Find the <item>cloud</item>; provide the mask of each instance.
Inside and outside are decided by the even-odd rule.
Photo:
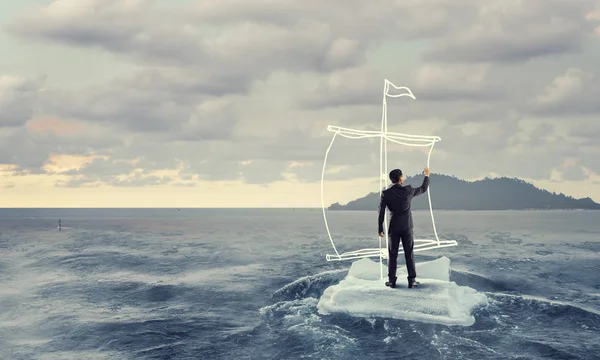
[[[193,16],[200,20],[218,24],[227,23],[251,22],[273,24],[284,26],[308,21],[327,25],[331,32],[352,39],[358,38],[365,39],[397,38],[411,39],[442,34],[455,26],[451,20],[457,16],[469,14],[470,1],[458,1],[436,0],[424,2],[415,0],[393,2],[382,0],[364,2],[359,0],[322,2],[317,0],[309,0],[296,4],[285,1],[261,0],[250,3],[240,0],[230,0],[217,3],[205,2],[191,5]]]
[[[378,105],[381,100],[381,94],[383,87],[383,77],[371,68],[364,66],[359,67],[355,67],[332,72],[320,79],[314,87],[301,92],[297,103],[301,108],[312,109],[322,109],[330,107],[335,107],[365,105]]]
[[[417,70],[414,77],[415,91],[420,94],[419,99],[425,101],[450,101],[473,100],[481,101],[502,99],[506,96],[504,88],[500,82],[491,77],[491,64],[440,64],[426,63]]]
[[[188,116],[194,104],[187,102],[178,102],[163,96],[161,90],[157,91],[152,88],[142,89],[106,85],[101,87],[83,89],[77,92],[70,91],[50,90],[46,93],[43,102],[45,111],[63,114],[68,117],[104,124],[115,129],[132,131],[153,132],[168,131]],[[165,121],[171,118],[175,121]]]
[[[600,173],[600,163],[597,156],[600,154],[600,123],[598,123],[597,116],[591,116],[591,117],[581,120],[575,122],[574,126],[570,127],[564,131],[565,135],[576,140],[577,142],[577,148],[581,153],[583,158],[585,158],[587,166]]]
[[[74,122],[61,119],[56,117],[50,116],[45,116],[37,118],[31,120],[26,123],[26,127],[29,131],[33,132],[46,133],[51,132],[58,135],[71,135],[84,133],[85,127],[81,125]]]
[[[158,11],[151,12],[152,1],[138,0],[121,1],[115,0],[100,1],[92,0],[55,0],[46,5],[38,5],[21,14],[6,27],[10,33],[28,39],[59,41],[66,44],[81,46],[99,46],[118,53],[128,52],[132,48],[138,48],[145,45],[149,56],[168,53],[169,47],[178,54],[182,54],[183,48],[179,47],[183,38],[174,37],[172,42],[161,42],[157,40],[166,40],[166,30],[163,26],[145,27],[151,23],[159,26]]]
[[[117,161],[112,161],[105,158],[96,158],[91,161],[76,169],[72,169],[62,173],[64,174],[71,175],[101,176],[117,176],[121,174],[128,174],[136,168],[131,162]]]
[[[193,111],[186,122],[181,125],[181,132],[173,136],[179,140],[219,140],[230,139],[238,118],[231,107],[236,98],[219,98],[205,101],[197,106]]]
[[[425,63],[415,70],[408,80],[401,82],[395,79],[387,79],[397,86],[408,86],[417,98],[417,104],[408,98],[387,98],[390,106],[401,103],[403,108],[412,116],[422,115],[430,106],[429,102],[449,102],[462,101],[475,103],[480,102],[499,101],[507,98],[506,89],[499,74],[495,74],[491,65],[475,65],[443,64]],[[315,87],[305,90],[301,95],[298,101],[300,107],[313,110],[349,106],[355,107],[362,106],[370,106],[369,111],[377,111],[377,107],[381,107],[381,99],[385,76],[379,71],[365,64],[365,66],[350,68],[332,72],[320,80]],[[434,111],[429,111],[426,115],[435,116]]]
[[[319,181],[323,164],[325,151],[331,139],[332,133],[328,133],[326,137],[314,135],[307,131],[293,130],[266,134],[255,140],[248,139],[232,142],[221,141],[208,143],[206,150],[199,152],[194,160],[188,157],[183,159],[184,167],[180,170],[181,175],[195,176],[204,180],[224,180],[241,179],[250,184],[264,184],[285,179],[284,173],[296,174],[303,181]],[[333,175],[330,179],[340,179],[371,175],[378,166],[378,157],[374,156],[379,148],[379,142],[364,140],[351,140],[340,138],[335,142],[328,161],[329,167],[341,167],[352,164],[343,170]]]
[[[552,84],[546,87],[545,92],[537,97],[537,102],[542,105],[551,105],[568,101],[573,100],[576,96],[581,94],[583,89],[584,72],[579,69],[568,69],[565,75],[557,77],[553,80]]]
[[[542,145],[556,133],[556,129],[553,124],[545,123],[541,123],[532,130],[529,134],[529,142],[533,145]]]
[[[33,116],[35,109],[35,105],[40,93],[44,89],[45,77],[33,78],[27,78],[0,74],[0,127],[13,127],[22,125]]]
[[[58,181],[55,186],[62,187],[96,187],[105,184],[117,187],[134,187],[157,186],[169,184],[173,179],[165,176],[161,177],[153,175],[145,176],[136,172],[134,176],[126,179],[113,178],[109,177],[99,177],[92,179],[88,177],[75,177],[67,181]]]
[[[600,94],[600,81],[595,74],[576,68],[568,68],[565,73],[554,78],[551,83],[544,88],[543,92],[537,95],[532,107],[532,111],[537,114],[554,116],[559,115],[577,115],[600,112],[600,102],[597,101]]]
[[[44,126],[56,126],[57,122],[61,126],[69,126],[73,124],[56,120],[48,122],[44,120],[34,119],[32,128],[31,122],[25,123],[20,127],[0,128],[0,164],[15,164],[17,172],[22,172],[38,174],[45,172],[44,167],[48,159],[54,154],[73,154],[82,156],[99,155],[105,155],[110,153],[112,148],[123,142],[123,138],[109,128],[101,126],[87,126],[85,132],[71,131],[71,127],[67,127],[68,131],[50,131]],[[49,119],[54,119],[50,115]]]
[[[541,180],[562,169],[567,158],[576,162],[565,169],[565,176],[583,176],[576,166],[599,171],[578,147],[593,141],[584,130],[564,133],[559,121],[566,118],[584,127],[582,118],[598,112],[597,65],[580,60],[592,50],[589,42],[599,24],[593,2],[584,0],[567,5],[557,1],[504,1],[480,2],[463,0],[399,1],[315,1],[291,2],[278,0],[201,2],[166,6],[159,2],[139,0],[61,0],[29,9],[5,26],[9,34],[34,46],[38,42],[67,45],[84,51],[97,47],[135,65],[132,73],[107,79],[105,83],[71,90],[59,87],[60,79],[0,77],[0,163],[16,164],[19,171],[53,173],[47,165],[58,156],[96,157],[92,162],[60,172],[71,180],[61,181],[59,186],[154,186],[164,184],[192,186],[199,181],[241,180],[251,184],[267,184],[292,178],[308,182],[319,181],[324,154],[333,134],[326,131],[327,124],[376,130],[380,127],[383,78],[412,89],[417,99],[388,99],[390,131],[440,135],[443,140],[436,146],[431,168],[463,177],[480,177],[492,172]],[[330,155],[327,180],[343,180],[379,175],[379,141],[339,139]],[[426,152],[391,146],[390,165],[416,174],[425,166]]]
[[[581,166],[591,170],[592,171],[597,174],[600,174],[600,163],[598,159],[600,155],[600,149],[597,147],[590,149],[584,153],[580,154],[579,159],[579,163]]]
[[[562,180],[567,181],[581,181],[589,179],[589,174],[585,172],[581,165],[576,164],[572,164],[574,165],[570,165],[564,166],[561,170],[561,176]]]
[[[481,149],[487,156],[504,150],[513,144],[513,139],[519,134],[519,117],[508,118],[500,117],[496,121],[484,122],[474,122],[463,124],[450,124],[441,131],[440,136],[448,140],[444,147],[449,151],[458,154],[466,156],[472,154],[473,149]]]
[[[44,170],[48,173],[53,174],[63,174],[76,173],[77,170],[98,158],[104,158],[106,157],[92,156],[71,155],[59,154],[50,154],[44,166]]]
[[[274,70],[299,71],[315,70],[324,72],[356,65],[365,61],[365,51],[367,43],[340,33],[335,34],[327,23],[301,18],[291,23],[279,24],[268,21],[240,21],[224,27],[220,24],[199,26],[203,18],[210,17],[209,9],[193,11],[185,7],[162,7],[150,1],[61,0],[52,2],[48,5],[35,7],[17,18],[7,27],[7,32],[24,39],[48,41],[83,47],[99,47],[110,52],[131,58],[148,68],[160,67],[161,74],[144,68],[151,73],[140,77],[164,81],[163,76],[184,76],[189,84],[197,77],[205,91],[223,89],[223,82],[232,91],[244,90],[255,80],[264,79]]]
[[[555,0],[509,1],[497,0],[480,3],[476,17],[465,22],[466,26],[450,38],[439,39],[435,47],[424,54],[424,59],[430,61],[453,62],[515,62],[534,59],[540,57],[578,52],[582,50],[584,40],[593,35],[594,28],[599,24],[598,20],[588,15],[595,5],[595,0],[571,2]]]
[[[600,168],[592,162],[592,150],[581,147],[581,141],[569,133],[565,133],[562,126],[542,121],[528,121],[519,117],[507,118],[500,117],[494,122],[487,122],[460,124],[449,123],[438,132],[443,140],[436,148],[432,161],[437,172],[454,174],[460,173],[461,177],[476,178],[489,174],[500,174],[504,176],[543,180],[551,178],[554,172],[566,171],[563,180],[569,177],[572,181],[579,174],[577,179],[587,178],[591,175],[585,171],[582,175],[583,167],[598,172]]]
[[[136,167],[135,161],[111,160],[104,157],[97,157],[77,168],[60,172],[61,175],[71,175],[70,179],[66,181],[57,181],[57,187],[97,186],[104,184],[121,187],[155,186],[168,184],[175,179],[167,175],[146,174],[143,170]]]

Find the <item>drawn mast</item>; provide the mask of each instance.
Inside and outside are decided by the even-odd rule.
[[[437,136],[412,135],[388,132],[387,109],[387,97],[395,98],[405,96],[416,99],[409,87],[398,87],[386,79],[384,83],[381,125],[381,131],[369,131],[352,129],[329,125],[327,130],[335,133],[326,151],[321,178],[321,198],[322,208],[326,229],[335,254],[326,254],[327,261],[336,261],[357,259],[369,257],[380,257],[380,275],[383,279],[383,259],[387,258],[388,238],[388,215],[386,210],[384,221],[384,227],[385,247],[383,247],[382,238],[378,236],[379,242],[379,248],[367,248],[349,252],[339,253],[332,238],[327,221],[324,199],[324,180],[327,158],[335,140],[338,135],[351,139],[356,139],[380,137],[380,180],[379,195],[381,195],[388,181],[388,166],[387,145],[388,141],[401,145],[416,147],[430,147],[427,159],[427,168],[429,166],[434,144],[442,139]],[[427,191],[429,205],[435,240],[425,239],[415,239],[414,252],[459,245],[456,240],[441,241],[438,236],[433,213],[431,198],[431,185]],[[397,94],[389,94],[390,87],[401,91]],[[404,253],[401,248],[399,254]]]

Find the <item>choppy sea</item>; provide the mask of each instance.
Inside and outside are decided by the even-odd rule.
[[[600,211],[439,211],[434,214],[440,238],[458,240],[460,246],[415,253],[417,263],[445,256],[451,260],[450,280],[486,294],[489,303],[473,310],[475,322],[472,326],[455,326],[373,316],[366,318],[342,313],[320,314],[316,306],[325,289],[345,278],[352,262],[327,262],[324,254],[333,252],[319,209],[0,209],[0,359],[467,359],[600,359]],[[343,250],[378,245],[376,211],[364,212],[328,212],[328,220],[336,245]],[[428,212],[414,211],[415,236],[432,237],[433,230]],[[62,230],[56,229],[60,217]]]

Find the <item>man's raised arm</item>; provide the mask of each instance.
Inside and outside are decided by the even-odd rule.
[[[425,174],[422,185],[420,187],[413,189],[413,196],[417,196],[422,194],[426,192],[428,188],[429,184],[429,178],[430,172],[429,168],[425,168],[424,172]]]

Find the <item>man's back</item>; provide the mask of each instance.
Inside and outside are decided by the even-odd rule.
[[[429,176],[425,176],[422,184],[419,188],[414,188],[410,185],[404,186],[400,184],[395,184],[382,192],[381,200],[379,208],[379,233],[383,233],[383,223],[386,205],[392,215],[390,222],[389,229],[390,234],[406,230],[413,229],[413,224],[411,210],[411,202],[413,197],[423,194],[427,191],[429,183]]]

